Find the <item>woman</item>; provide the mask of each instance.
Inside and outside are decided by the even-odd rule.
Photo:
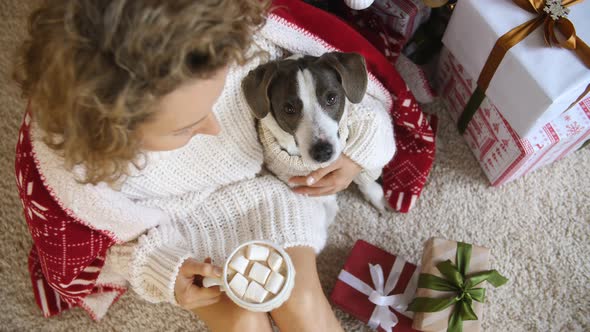
[[[361,104],[349,123],[353,129],[385,126],[384,134],[364,137],[363,130],[353,130],[343,154],[335,164],[309,175],[316,181],[307,187],[305,178],[291,179],[300,186],[295,193],[272,175],[261,175],[263,157],[253,119],[239,87],[243,76],[261,63],[282,57],[285,52],[322,53],[328,50],[326,44],[272,15],[261,30],[269,4],[259,1],[206,0],[202,1],[50,0],[31,16],[31,37],[23,47],[22,64],[16,74],[26,96],[30,98],[29,112],[22,127],[17,156],[17,181],[34,243],[30,263],[37,301],[48,316],[69,306],[82,306],[98,320],[129,284],[147,302],[171,302],[196,313],[213,331],[272,331],[267,314],[247,312],[234,304],[217,289],[200,288],[197,281],[200,277],[220,275],[220,265],[235,246],[252,239],[267,239],[288,249],[298,273],[290,300],[269,314],[282,331],[341,331],[320,285],[314,257],[325,246],[327,225],[324,207],[308,196],[336,193],[347,186],[366,165],[385,165],[394,153],[374,154],[392,145],[391,122],[378,120],[392,102],[376,81],[369,84],[371,110]]]

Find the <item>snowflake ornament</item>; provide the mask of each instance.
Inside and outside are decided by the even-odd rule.
[[[562,5],[562,0],[546,0],[544,9],[543,10],[555,21],[561,18],[565,18],[569,15],[570,9]]]
[[[581,125],[576,122],[573,122],[575,123],[566,126],[567,134],[568,138],[569,137],[579,134],[583,129]]]

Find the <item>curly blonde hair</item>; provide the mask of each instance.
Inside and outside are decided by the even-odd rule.
[[[141,123],[149,119],[156,111],[154,106],[158,99],[191,79],[209,77],[218,69],[233,61],[245,63],[245,50],[251,45],[253,34],[264,22],[269,5],[269,0],[175,0],[171,1],[149,0],[46,0],[42,6],[31,15],[29,28],[30,38],[24,42],[15,70],[15,79],[20,84],[24,97],[30,98],[32,117],[44,133],[44,142],[62,155],[68,168],[83,164],[85,171],[84,183],[115,182],[123,176],[140,151],[139,139],[133,130]]]

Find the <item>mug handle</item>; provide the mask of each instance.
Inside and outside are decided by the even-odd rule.
[[[221,291],[225,291],[225,286],[224,288],[223,282],[221,278],[209,277],[205,277],[202,282],[204,287],[207,288],[217,286],[219,286]]]

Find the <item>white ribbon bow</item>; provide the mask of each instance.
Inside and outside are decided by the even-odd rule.
[[[392,292],[396,285],[406,262],[400,258],[396,258],[387,280],[384,284],[384,276],[382,268],[379,264],[373,265],[369,263],[370,273],[375,289],[345,270],[341,271],[338,278],[356,290],[368,296],[370,301],[376,305],[367,325],[374,329],[381,327],[388,332],[392,332],[394,326],[398,325],[398,318],[390,309],[390,308],[407,317],[412,318],[413,314],[406,311],[408,304],[414,296],[417,286],[420,267],[417,267],[404,292],[400,294],[392,295],[387,295]]]

